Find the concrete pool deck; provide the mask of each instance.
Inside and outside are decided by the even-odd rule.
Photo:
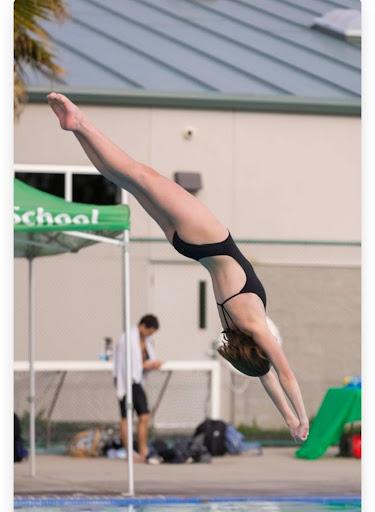
[[[330,449],[324,457],[313,461],[297,459],[294,456],[295,448],[264,448],[262,456],[250,455],[215,457],[211,464],[183,464],[179,465],[165,464],[159,465],[135,464],[135,489],[138,496],[169,496],[173,495],[188,496],[204,495],[211,496],[249,495],[280,496],[359,495],[361,490],[360,476],[361,464],[359,460],[351,458],[336,458],[337,448]],[[33,479],[29,475],[29,462],[15,464],[14,488],[16,495],[45,494],[70,494],[74,493],[93,494],[119,494],[127,492],[127,464],[122,460],[112,460],[104,458],[84,459],[52,455],[38,455],[36,464],[37,474]]]

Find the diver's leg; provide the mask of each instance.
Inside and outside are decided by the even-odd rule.
[[[152,210],[151,205],[156,209],[163,218],[166,225],[172,225],[184,239],[193,243],[206,243],[215,242],[224,238],[227,234],[227,230],[210,211],[200,201],[174,182],[166,178],[150,167],[135,160],[113,143],[100,132],[69,99],[60,94],[52,93],[48,97],[48,101],[59,119],[62,128],[73,132],[94,164],[103,175],[118,185],[134,194],[137,199],[142,203],[142,198],[149,201],[149,212],[153,217],[156,212]]]
[[[162,210],[150,201],[147,196],[138,189],[129,181],[125,189],[134,196],[143,208],[157,223],[163,231],[168,240],[173,239],[174,227]],[[88,157],[97,169],[103,164],[90,144],[88,144],[85,138],[81,136],[78,132],[76,136]]]

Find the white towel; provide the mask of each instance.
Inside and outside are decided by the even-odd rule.
[[[113,376],[116,380],[116,392],[118,398],[122,399],[126,393],[126,357],[125,334],[123,333],[115,347],[113,361]],[[137,326],[133,326],[130,331],[132,375],[132,382],[135,383],[143,384],[144,380],[144,376],[142,354],[139,331]],[[156,359],[153,341],[151,337],[147,337],[145,341],[146,349],[149,356],[149,360],[154,360]]]

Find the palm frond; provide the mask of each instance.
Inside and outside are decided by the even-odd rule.
[[[40,23],[44,21],[53,21],[62,22],[68,17],[68,13],[64,0],[15,0],[14,5],[14,87],[15,91],[14,98],[14,108],[16,117],[18,117],[26,100],[26,86],[24,80],[25,72],[25,68],[29,67],[51,78],[58,79],[63,75],[64,71],[56,62],[56,57],[53,51],[53,47],[50,36],[46,30]]]

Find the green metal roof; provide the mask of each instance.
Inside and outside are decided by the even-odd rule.
[[[103,101],[122,102],[168,106],[186,105],[195,108],[223,108],[223,104],[252,109],[281,110],[292,104],[302,111],[302,105],[328,113],[346,113],[358,115],[360,110],[361,51],[359,46],[312,28],[315,19],[335,9],[360,9],[360,1],[356,0],[120,0],[69,0],[68,5],[71,16],[63,25],[48,24],[47,28],[55,44],[58,61],[67,71],[64,85],[52,83],[47,79],[28,71],[28,80],[31,100],[40,101],[39,91],[57,89],[85,96],[86,101],[97,102]]]

